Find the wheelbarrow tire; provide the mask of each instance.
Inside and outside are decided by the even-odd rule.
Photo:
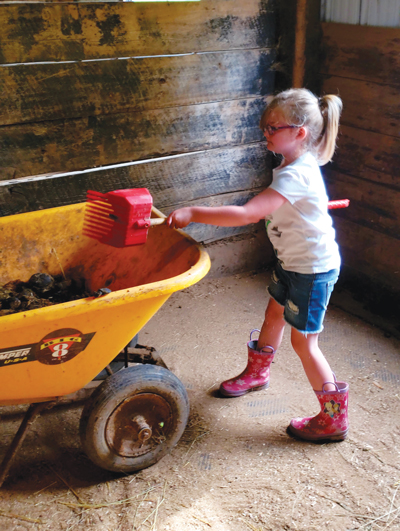
[[[83,449],[92,462],[100,467],[114,472],[131,473],[153,465],[169,452],[179,442],[187,423],[190,409],[187,392],[180,380],[172,373],[163,367],[152,365],[140,365],[124,369],[106,379],[93,393],[83,409],[80,425],[80,434]]]

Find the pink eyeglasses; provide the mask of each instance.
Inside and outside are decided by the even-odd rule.
[[[263,133],[267,133],[266,132],[271,136],[274,135],[277,131],[285,129],[288,129],[302,127],[298,125],[289,125],[277,127],[274,127],[268,124],[263,128]]]

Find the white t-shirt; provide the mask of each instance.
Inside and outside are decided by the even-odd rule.
[[[335,240],[335,231],[332,225],[332,220],[328,212],[328,199],[323,179],[317,161],[311,153],[307,152],[292,163],[282,168],[273,169],[273,180],[270,186],[288,200],[270,216],[266,220],[268,236],[275,250],[278,259],[285,270],[305,274],[320,273],[340,268],[340,256],[338,246]]]

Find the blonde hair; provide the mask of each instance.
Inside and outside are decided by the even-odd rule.
[[[263,113],[260,122],[261,129],[264,129],[267,124],[270,113],[274,110],[278,109],[282,112],[289,125],[304,126],[308,129],[308,134],[305,139],[305,145],[306,149],[314,154],[320,167],[330,161],[334,153],[336,146],[336,139],[338,134],[339,120],[342,109],[342,100],[337,95],[326,95],[320,98],[316,97],[310,90],[299,88],[301,89],[290,89],[282,92],[272,98]]]

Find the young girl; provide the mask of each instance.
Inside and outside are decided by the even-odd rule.
[[[337,441],[345,439],[348,431],[347,403],[348,397],[348,383],[337,381],[318,344],[318,337],[323,328],[323,322],[330,296],[339,274],[340,257],[331,218],[328,212],[328,199],[319,166],[328,163],[334,152],[342,103],[339,97],[330,94],[319,99],[306,89],[289,89],[275,96],[264,111],[260,122],[269,150],[282,155],[283,159],[279,167],[273,170],[273,180],[270,186],[243,206],[201,207],[185,207],[172,212],[166,221],[172,228],[183,228],[192,222],[223,226],[242,226],[266,219],[268,235],[276,253],[277,261],[268,290],[271,297],[266,310],[265,319],[257,341],[250,339],[248,346],[248,364],[244,371],[236,377],[221,383],[220,393],[230,398],[269,387],[269,367],[281,343],[286,322],[291,325],[291,344],[301,361],[309,381],[320,403],[321,411],[314,417],[292,419],[288,428],[289,433],[300,438],[313,441],[320,440]]]

